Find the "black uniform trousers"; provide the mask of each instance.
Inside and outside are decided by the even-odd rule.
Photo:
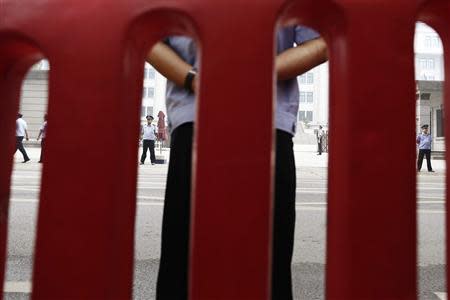
[[[42,138],[41,141],[41,149],[39,162],[43,162],[45,145],[45,138]]]
[[[16,148],[15,153],[18,150],[22,153],[24,161],[26,161],[30,160],[25,149],[23,145],[23,142],[24,136],[16,136]]]
[[[426,157],[427,163],[427,167],[428,171],[432,171],[431,160],[431,150],[429,149],[419,149],[418,159],[417,164],[417,168],[419,172],[421,170],[424,156]]]
[[[155,151],[155,140],[143,140],[143,150],[141,158],[141,163],[145,163],[144,162],[147,156],[147,152],[149,149],[150,153],[150,159],[151,163],[155,163],[156,162]]]
[[[190,208],[190,194],[193,125],[188,123],[178,127],[171,135],[171,150],[166,189],[162,233],[161,256],[156,295],[156,300],[186,300],[188,292],[188,260],[189,238]],[[295,217],[295,203],[296,181],[295,164],[293,150],[292,136],[288,133],[277,130],[276,135],[276,167],[273,244],[272,289],[272,300],[288,300],[293,299],[292,293],[291,264],[293,252]]]

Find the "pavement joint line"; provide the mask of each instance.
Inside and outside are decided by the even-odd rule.
[[[32,287],[32,283],[29,281],[5,281],[4,286],[3,292],[6,293],[31,293]]]

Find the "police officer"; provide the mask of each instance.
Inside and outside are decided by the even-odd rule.
[[[154,165],[156,161],[155,152],[155,143],[157,131],[155,126],[152,123],[153,119],[154,119],[152,115],[147,115],[146,118],[147,122],[148,123],[142,126],[140,140],[143,140],[143,150],[140,162],[141,165],[143,165],[147,156],[147,150],[151,151],[150,152],[150,160],[152,165]]]
[[[421,170],[423,159],[425,155],[427,162],[427,166],[428,172],[434,172],[431,165],[431,150],[432,136],[428,133],[428,129],[429,125],[425,124],[426,125],[421,126],[422,132],[421,134],[417,136],[416,140],[419,150],[417,165],[417,169],[419,173]]]

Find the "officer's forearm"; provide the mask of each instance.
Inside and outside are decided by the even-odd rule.
[[[163,43],[159,42],[154,46],[148,54],[146,59],[148,63],[154,66],[156,70],[168,79],[173,82],[179,86],[184,86],[184,81],[188,72],[192,69],[192,66],[187,63],[183,60],[169,47]]]
[[[328,59],[328,55],[327,46],[323,38],[319,38],[304,43],[296,47],[288,49],[280,54],[276,57],[275,69],[278,80],[285,80],[294,78],[327,61]]]

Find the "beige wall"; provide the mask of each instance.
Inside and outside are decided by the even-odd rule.
[[[23,114],[23,118],[27,123],[29,136],[31,140],[36,140],[39,130],[43,122],[43,117],[47,110],[48,96],[48,71],[42,70],[33,70],[28,73],[22,87],[20,105],[19,112]]]
[[[424,124],[428,124],[432,127],[430,129],[433,137],[433,141],[432,148],[433,151],[445,151],[445,138],[436,136],[437,131],[436,110],[443,108],[443,81],[417,81],[418,87],[421,95],[426,94],[430,95],[429,99],[425,100],[421,100],[417,101],[417,110],[416,114],[417,126],[417,133],[421,132],[420,126]]]

